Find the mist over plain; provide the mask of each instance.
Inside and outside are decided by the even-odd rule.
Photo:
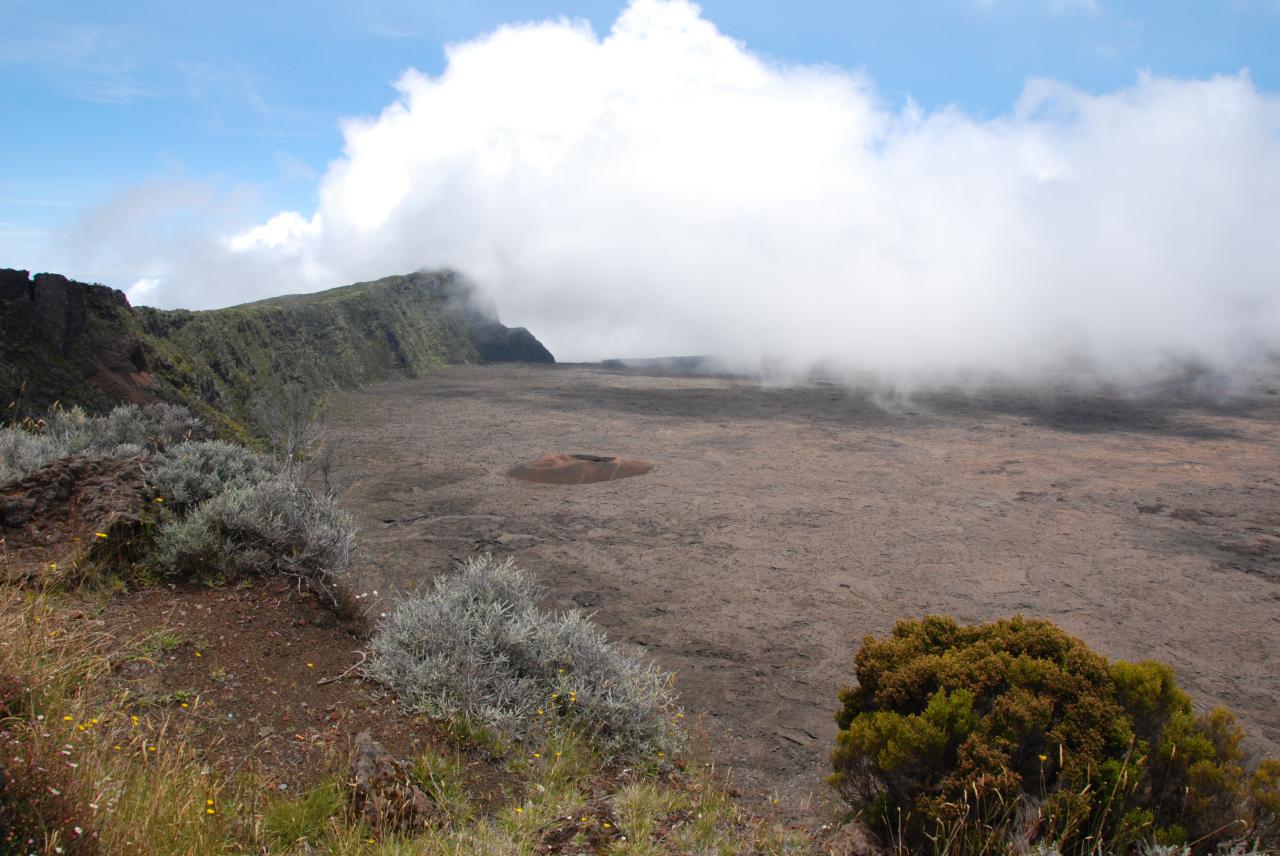
[[[396,84],[397,97],[378,117],[344,121],[344,150],[319,181],[315,212],[284,212],[252,228],[149,237],[138,225],[150,218],[101,211],[74,236],[79,253],[109,271],[122,269],[121,253],[150,273],[141,302],[200,307],[331,286],[423,268],[452,267],[466,275],[500,308],[504,322],[528,326],[562,360],[714,353],[735,367],[804,372],[814,369],[907,379],[993,374],[1028,379],[1069,368],[1124,382],[1190,363],[1228,374],[1277,350],[1280,324],[1280,97],[1257,89],[1246,72],[1198,81],[1140,76],[1125,90],[1092,95],[1050,80],[1032,80],[1010,112],[992,118],[883,102],[868,77],[840,68],[777,64],[724,34],[685,0],[634,0],[605,35],[569,20],[513,25],[447,49],[447,66],[436,78],[409,69]],[[134,209],[161,203],[131,198]]]

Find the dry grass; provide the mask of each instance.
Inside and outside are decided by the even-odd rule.
[[[8,690],[6,717],[0,723],[0,760],[9,783],[3,795],[10,845],[32,853],[135,853],[178,854],[219,852],[241,808],[237,796],[218,775],[202,767],[184,736],[168,717],[131,714],[123,699],[103,693],[104,679],[115,663],[139,650],[134,642],[89,625],[81,612],[66,609],[49,595],[32,594],[9,588],[0,590],[0,673]]]
[[[383,834],[364,825],[349,811],[344,777],[336,771],[306,793],[286,798],[252,775],[233,780],[205,764],[189,733],[167,714],[134,705],[109,679],[115,666],[131,658],[153,656],[161,639],[117,635],[93,622],[64,595],[29,592],[0,587],[0,703],[0,764],[9,783],[3,792],[3,818],[13,840],[0,840],[0,853],[186,855],[227,853],[438,854],[506,854],[585,851],[615,854],[702,853],[713,854],[808,853],[803,835],[786,834],[736,807],[712,769],[693,764],[685,774],[657,762],[625,770],[610,766],[589,739],[569,729],[552,730],[533,746],[504,743],[474,726],[454,729],[461,751],[501,754],[506,766],[499,789],[480,794],[457,758],[446,754],[414,759],[418,781],[443,812],[439,826],[412,836]]]

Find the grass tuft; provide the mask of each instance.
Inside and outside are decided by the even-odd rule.
[[[292,849],[309,846],[321,841],[336,827],[346,824],[345,782],[335,777],[316,786],[299,797],[274,799],[264,807],[262,827],[266,841],[272,852],[287,852]]]

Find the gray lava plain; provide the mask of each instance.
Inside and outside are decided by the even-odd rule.
[[[585,366],[492,365],[445,368],[428,378],[348,393],[334,405],[328,429],[351,487],[345,499],[361,526],[374,602],[422,586],[456,559],[481,551],[513,555],[548,588],[547,607],[587,609],[613,639],[646,652],[678,676],[677,686],[691,715],[703,715],[718,757],[747,796],[777,795],[790,817],[811,816],[823,799],[838,687],[851,681],[853,655],[866,634],[886,634],[897,620],[936,612],[978,622],[1019,614],[1050,619],[1109,657],[1167,661],[1201,709],[1224,703],[1249,730],[1251,750],[1276,754],[1280,744],[1280,379],[1262,376],[1226,402],[1171,386],[1138,395],[1009,389],[923,393],[888,405],[870,392],[823,383],[772,387],[748,379],[640,372]],[[557,452],[596,452],[650,461],[656,468],[643,477],[579,486],[528,484],[507,477],[512,465]]]

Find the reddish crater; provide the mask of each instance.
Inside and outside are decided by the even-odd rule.
[[[647,474],[654,466],[646,462],[621,458],[583,454],[557,454],[546,456],[518,465],[509,472],[510,477],[532,482],[548,484],[576,485],[608,481]]]

